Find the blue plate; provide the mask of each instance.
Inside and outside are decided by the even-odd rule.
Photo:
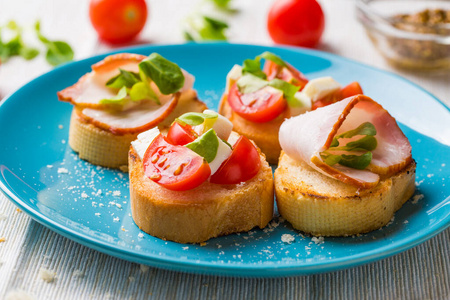
[[[311,78],[330,75],[343,84],[358,80],[366,93],[384,106],[399,121],[413,148],[413,155],[417,162],[417,190],[415,196],[396,213],[393,221],[386,227],[358,237],[313,239],[292,229],[290,225],[276,216],[265,230],[254,229],[249,232],[211,239],[204,246],[169,242],[148,235],[140,231],[131,218],[128,194],[128,178],[123,173],[95,166],[80,160],[67,144],[71,105],[57,101],[56,92],[75,83],[78,78],[90,70],[90,66],[105,57],[103,55],[64,65],[32,81],[4,100],[0,108],[0,187],[11,200],[35,220],[70,239],[97,250],[129,261],[175,270],[220,275],[264,277],[286,276],[317,273],[352,267],[390,256],[419,244],[447,228],[450,222],[450,110],[424,90],[399,77],[329,54],[310,50],[227,44],[188,44],[167,46],[146,46],[129,49],[125,51],[148,55],[155,51],[174,61],[196,76],[195,86],[201,99],[215,109],[224,89],[226,75],[233,65],[267,50],[280,55]],[[291,234],[296,240],[289,244],[280,240],[283,234]]]

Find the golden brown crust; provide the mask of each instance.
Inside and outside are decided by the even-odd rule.
[[[271,164],[277,164],[281,149],[278,137],[279,129],[284,120],[289,117],[289,111],[287,110],[275,119],[269,122],[261,123],[257,123],[246,120],[234,112],[229,105],[227,99],[227,95],[224,93],[219,106],[219,113],[229,119],[233,124],[233,130],[247,137],[255,142],[256,144],[266,156],[267,161]]]
[[[105,167],[120,169],[128,164],[128,152],[131,142],[136,139],[139,132],[135,133],[115,134],[109,131],[100,128],[84,120],[77,112],[77,108],[74,107],[71,118],[69,133],[69,144],[74,151],[78,153],[79,157],[93,164]],[[157,126],[163,128],[169,127],[175,118],[184,113],[192,111],[200,112],[207,108],[205,104],[196,97],[196,92],[193,89],[182,94],[175,109]]]
[[[271,168],[265,160],[265,156],[261,154],[261,168],[258,174],[247,182],[236,185],[222,185],[205,182],[197,188],[191,190],[180,192],[168,190],[155,183],[144,175],[142,162],[131,146],[129,155],[130,199],[133,219],[140,229],[156,237],[182,243],[199,243],[218,236],[250,230],[256,226],[264,228],[273,217],[273,180]]]
[[[413,194],[415,189],[415,165],[414,161],[402,171],[391,177],[383,180],[375,187],[370,189],[361,189],[328,177],[314,170],[305,163],[293,160],[282,152],[280,159],[279,166],[275,172],[275,189],[278,209],[281,215],[297,229],[314,235],[325,236],[343,236],[364,233],[377,229],[385,225],[392,219],[394,212],[400,208]]]

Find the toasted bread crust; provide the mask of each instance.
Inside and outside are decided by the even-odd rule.
[[[121,168],[128,165],[128,152],[131,142],[136,139],[139,133],[115,134],[109,131],[100,128],[84,120],[77,112],[77,108],[75,106],[72,112],[69,133],[69,144],[72,149],[77,152],[80,158],[96,165],[112,168]],[[197,99],[195,90],[184,92],[179,100],[178,104],[168,117],[157,126],[163,128],[169,127],[175,118],[184,113],[192,111],[200,112],[207,108],[203,102]]]
[[[284,120],[289,117],[289,111],[287,110],[282,114],[270,122],[260,123],[251,122],[241,117],[232,110],[228,103],[226,94],[224,94],[219,105],[219,113],[229,119],[233,124],[233,130],[247,137],[255,142],[256,144],[266,156],[267,161],[271,164],[277,164],[280,155],[281,147],[279,143],[278,135],[279,129]]]
[[[387,224],[392,218],[395,212],[413,195],[415,188],[415,161],[392,177],[382,180],[376,187],[369,189],[360,189],[328,177],[314,170],[305,163],[293,160],[283,152],[280,157],[279,166],[275,172],[275,189],[278,209],[280,213],[294,228],[310,234],[321,236],[344,236],[365,233],[379,228]]]
[[[140,229],[156,237],[181,243],[199,243],[218,236],[250,230],[256,226],[262,228],[266,226],[273,216],[274,197],[272,171],[265,159],[264,155],[261,155],[261,168],[258,174],[247,182],[236,185],[222,185],[205,182],[195,189],[179,192],[166,189],[155,183],[145,176],[142,162],[131,146],[129,154],[130,199],[133,219]]]

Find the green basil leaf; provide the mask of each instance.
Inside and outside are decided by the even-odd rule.
[[[157,96],[153,90],[151,89],[149,84],[145,82],[139,82],[135,84],[134,84],[129,91],[130,99],[133,101],[149,100],[153,100],[156,104],[160,105],[161,104],[158,97]]]
[[[20,50],[22,47],[21,38],[20,40],[20,35],[18,35],[12,39],[5,44],[5,46],[8,50],[9,57],[19,55],[20,51]]]
[[[295,98],[295,94],[299,91],[300,87],[289,83],[283,80],[276,78],[269,82],[269,86],[271,86],[277,89],[282,91],[286,100],[287,100],[288,105],[292,106],[293,107],[298,106],[297,102],[299,101]]]
[[[357,156],[359,155],[342,155],[342,157],[340,161],[339,160],[339,164],[352,168],[362,170],[366,168],[370,163],[372,159],[372,153],[370,152],[365,152],[367,153]]]
[[[228,28],[228,24],[220,20],[215,19],[207,16],[202,16],[203,20],[202,21],[202,26],[197,29],[199,35],[202,40],[227,40],[227,38],[225,34],[225,29]]]
[[[341,155],[336,155],[325,152],[323,152],[322,151],[321,156],[323,160],[327,165],[332,166],[338,163],[341,159],[342,158]]]
[[[216,30],[220,30],[225,29],[229,27],[227,23],[223,21],[213,18],[207,16],[203,16],[203,18],[210,26]]]
[[[188,32],[186,31],[184,31],[184,37],[186,41],[195,41],[194,37]]]
[[[38,20],[35,25],[35,30],[39,40],[46,46],[47,50],[45,59],[46,58],[47,62],[53,66],[57,66],[57,65],[68,62],[68,61],[72,61],[74,57],[74,53],[72,49],[68,43],[61,41],[51,41],[42,35],[40,29],[40,23]]]
[[[368,135],[360,139],[347,143],[345,147],[342,148],[348,148],[344,150],[351,151],[361,151],[360,149],[371,151],[377,148],[377,140],[374,136]]]
[[[215,121],[218,117],[218,114],[212,114],[202,113],[190,112],[184,114],[177,119],[181,121],[184,123],[192,126],[196,126],[202,124],[207,120]]]
[[[209,163],[213,161],[217,154],[219,143],[218,137],[213,129],[210,129],[202,135],[192,142],[185,145],[188,148],[205,158],[205,160]]]
[[[273,53],[267,51],[258,56],[258,57],[263,58],[267,60],[269,60],[273,62],[278,65],[285,67],[288,67],[287,63],[278,56]]]
[[[261,89],[269,84],[269,82],[249,73],[246,74],[240,77],[236,83],[238,88],[241,93],[245,94],[254,92]]]
[[[35,48],[27,47],[23,46],[19,51],[19,55],[23,57],[24,59],[29,60],[33,59],[34,58],[39,54],[39,50],[38,50]]]
[[[266,74],[261,70],[261,64],[259,59],[245,59],[242,66],[242,74],[244,74],[249,73],[255,76],[260,78],[265,79],[267,78]]]
[[[104,104],[122,105],[124,102],[127,95],[127,90],[125,86],[118,91],[118,92],[116,96],[110,98],[106,98],[99,101],[99,103]]]
[[[107,81],[106,86],[112,88],[121,88],[124,86],[128,87],[126,88],[131,88],[132,86],[140,81],[140,75],[137,73],[128,71],[121,69],[119,69],[120,73],[116,76],[112,78]]]
[[[70,45],[65,42],[61,41],[54,41],[47,45],[48,49],[46,55],[46,59],[49,64],[53,66],[56,66],[73,60],[74,56],[74,53]]]
[[[367,135],[372,136],[376,135],[376,130],[375,126],[371,123],[370,122],[367,122],[363,123],[355,129],[345,132],[335,137],[338,139],[341,138],[350,138],[357,135]]]
[[[149,78],[155,82],[159,89],[162,94],[166,95],[174,93],[178,91],[183,87],[185,78],[179,66],[156,53],[152,53],[148,58],[139,63],[139,69]]]
[[[339,143],[336,137],[334,137],[330,145],[330,148],[339,146]]]

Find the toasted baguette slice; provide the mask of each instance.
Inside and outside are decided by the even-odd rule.
[[[69,133],[69,144],[72,149],[78,153],[79,157],[93,164],[111,168],[126,169],[128,162],[128,151],[130,147],[130,143],[137,138],[138,133],[129,133],[121,135],[117,135],[105,130],[85,121],[77,112],[77,108],[74,107],[71,118]],[[166,119],[157,126],[163,128],[169,127],[175,118],[187,112],[201,112],[208,107],[203,102],[197,99],[195,90],[192,90],[183,94],[175,108]]]
[[[287,110],[282,114],[270,122],[260,123],[251,122],[241,117],[232,110],[228,103],[226,94],[224,94],[220,103],[218,112],[230,120],[233,124],[233,130],[253,140],[265,155],[267,160],[271,164],[277,164],[281,149],[279,142],[278,135],[279,129],[284,120],[289,117],[289,111]]]
[[[415,190],[415,169],[416,165],[414,161],[404,169],[392,177],[381,180],[377,186],[371,189],[361,189],[328,177],[316,171],[302,161],[296,161],[292,159],[282,151],[278,167],[275,172],[275,187],[278,211],[294,228],[313,235],[324,236],[344,236],[365,233],[379,228],[385,225],[392,219],[393,215],[413,194]]]
[[[165,189],[145,176],[142,162],[132,146],[129,153],[130,200],[133,219],[140,229],[151,235],[165,240],[169,240],[181,243],[199,243],[218,236],[250,230],[257,226],[263,229],[273,217],[273,209],[274,203],[272,171],[263,154],[260,155],[261,163],[261,168],[258,174],[248,182],[232,185],[222,185],[205,182],[194,189],[182,192]]]

